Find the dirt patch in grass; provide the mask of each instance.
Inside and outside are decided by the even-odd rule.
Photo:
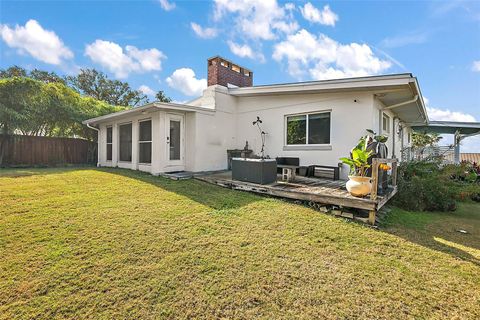
[[[111,169],[43,169],[26,176],[7,175],[0,178],[0,319],[107,318],[172,319],[201,318],[263,319],[414,318],[476,318],[480,316],[479,304],[480,267],[473,261],[414,240],[415,231],[429,233],[433,220],[424,221],[419,228],[401,227],[392,221],[388,228],[379,231],[329,216],[304,207],[283,201],[225,189],[193,180],[173,181],[132,171]],[[463,243],[473,257],[478,254],[478,238],[472,238],[473,243]],[[445,241],[457,243],[456,238],[444,236]]]

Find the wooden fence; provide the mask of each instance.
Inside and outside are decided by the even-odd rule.
[[[8,136],[0,135],[0,166],[53,166],[67,164],[95,164],[97,160],[96,143],[82,139],[32,136],[14,135]]]

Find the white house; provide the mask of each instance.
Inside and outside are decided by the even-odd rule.
[[[208,59],[208,86],[201,97],[184,104],[154,102],[143,106],[87,120],[85,124],[98,130],[98,166],[117,167],[146,171],[154,174],[177,171],[199,172],[227,169],[227,149],[243,149],[247,141],[250,148],[259,154],[261,146],[261,138],[257,128],[251,124],[259,116],[263,121],[263,130],[267,133],[265,154],[273,158],[281,156],[300,158],[300,165],[321,165],[338,166],[340,156],[346,156],[361,136],[366,134],[366,128],[388,136],[389,157],[400,157],[400,150],[409,145],[412,126],[428,125],[428,119],[418,81],[411,73],[331,80],[252,86],[254,73],[219,56]],[[348,174],[348,168],[344,168],[341,173],[342,178]]]

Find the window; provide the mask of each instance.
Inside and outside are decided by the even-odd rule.
[[[249,77],[250,77],[250,72],[248,70],[244,70],[244,76]]]
[[[119,138],[120,142],[119,155],[119,159],[120,161],[131,162],[132,158],[132,125],[133,124],[129,123],[128,124],[124,124],[119,126]]]
[[[382,120],[382,133],[390,133],[390,118],[387,114],[383,113]]]
[[[286,116],[286,141],[287,145],[311,145],[330,144],[330,112],[325,112],[321,113],[317,113],[298,115]]]
[[[227,62],[222,60],[220,63],[220,65],[224,67],[228,67],[228,63]]]
[[[139,122],[139,163],[151,164],[152,139],[152,131],[151,120],[147,120]]]
[[[106,145],[106,159],[107,161],[111,161],[112,159],[112,128],[111,126],[106,128],[107,132]]]

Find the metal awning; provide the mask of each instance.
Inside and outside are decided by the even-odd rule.
[[[443,121],[429,121],[429,125],[411,126],[415,131],[424,132],[436,133],[441,134],[454,134],[454,159],[455,163],[460,163],[460,144],[463,139],[469,137],[480,134],[480,122],[465,122]]]
[[[424,132],[429,132],[441,134],[457,134],[469,136],[474,135],[480,134],[480,122],[465,122],[443,121],[429,121],[429,125],[411,126],[415,131]]]

